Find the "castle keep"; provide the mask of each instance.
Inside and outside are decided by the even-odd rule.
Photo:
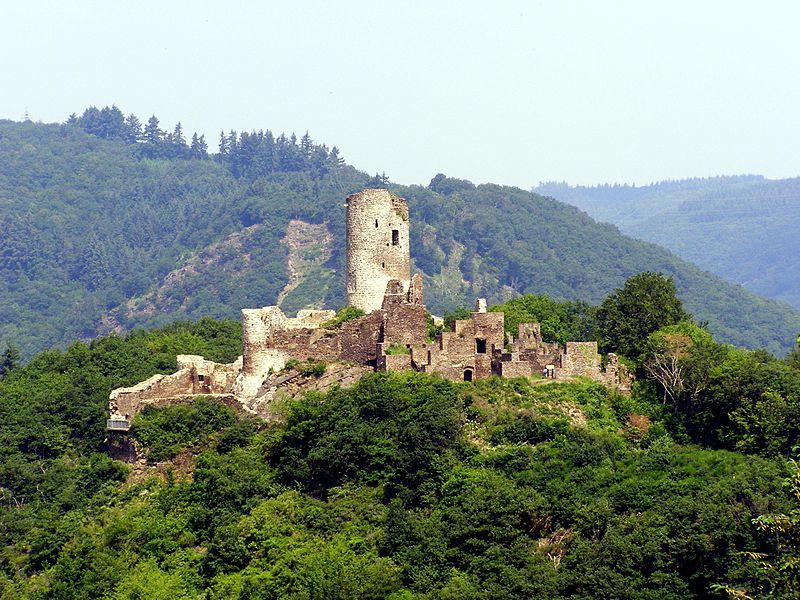
[[[126,431],[133,416],[145,406],[210,394],[246,412],[269,415],[269,404],[279,390],[293,389],[302,373],[296,366],[325,363],[325,375],[303,385],[303,390],[350,384],[368,370],[413,370],[440,375],[451,380],[470,381],[495,375],[503,377],[538,376],[559,380],[583,376],[628,391],[632,378],[612,353],[602,369],[596,342],[568,342],[564,347],[543,341],[538,323],[521,323],[515,336],[504,333],[504,315],[500,312],[487,312],[485,299],[478,299],[469,319],[456,320],[452,331],[445,331],[429,341],[421,275],[410,276],[409,215],[406,201],[382,189],[368,189],[347,198],[346,211],[347,261],[346,284],[348,305],[364,310],[365,315],[335,326],[329,323],[336,313],[330,310],[301,310],[296,317],[287,317],[278,306],[242,310],[243,354],[236,362],[220,365],[196,356],[178,356],[178,371],[171,375],[157,375],[135,386],[114,390],[110,395],[108,429]]]
[[[388,282],[396,279],[405,291],[409,290],[410,280],[409,212],[406,202],[382,189],[369,189],[347,198],[346,209],[346,277],[347,305],[364,310],[366,314],[381,309]]]

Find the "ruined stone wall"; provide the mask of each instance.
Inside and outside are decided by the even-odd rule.
[[[271,342],[276,348],[284,352],[291,358],[302,361],[311,359],[316,361],[331,362],[339,359],[341,352],[339,331],[324,329],[296,329],[274,332]]]
[[[532,363],[524,361],[502,361],[496,364],[498,369],[497,376],[508,378],[517,377],[530,377],[535,372]]]
[[[383,189],[368,189],[347,198],[346,219],[347,260],[346,284],[348,304],[370,313],[381,308],[387,284],[392,279],[400,280],[406,293],[410,287],[409,218],[407,205],[404,199],[395,196]]]
[[[618,356],[612,352],[607,355],[607,362],[606,367],[601,376],[601,381],[607,385],[618,388],[621,392],[630,393],[634,379],[627,367],[620,362]]]
[[[561,356],[561,364],[556,370],[556,379],[571,378],[581,376],[588,377],[599,381],[601,380],[600,359],[597,348],[597,341],[590,342],[567,342],[565,351]]]
[[[339,336],[341,341],[341,360],[345,362],[360,365],[375,365],[376,353],[376,346],[380,340],[382,319],[382,314],[378,311],[360,318],[346,322],[341,327]]]
[[[391,354],[393,355],[380,354],[378,359],[377,370],[393,371],[408,370],[412,369],[411,353],[407,354]]]
[[[496,351],[502,351],[504,339],[504,313],[472,312],[469,319],[454,321],[454,331],[442,333],[436,342],[428,347],[430,354],[429,364],[425,365],[424,371],[438,373],[449,379],[462,381],[465,377],[465,371],[470,371],[472,380],[489,377],[493,372],[493,358]]]
[[[477,340],[484,340],[486,344],[486,354],[491,355],[494,349],[503,349],[504,345],[504,314],[499,312],[475,312],[471,314],[471,320],[473,324],[473,330],[472,335]]]
[[[193,386],[189,393],[198,394],[223,394],[230,393],[242,368],[243,361],[242,356],[230,364],[222,364],[207,360],[197,355],[177,355],[177,362],[178,372],[188,368]]]
[[[387,295],[384,300],[382,312],[382,321],[383,333],[382,340],[388,344],[410,345],[424,343],[427,337],[427,329],[424,306],[417,304],[410,304],[400,297]]]
[[[312,346],[317,342],[314,334],[308,332],[318,331],[319,325],[335,316],[335,312],[331,310],[300,310],[296,317],[288,318],[277,305],[256,309],[242,309],[243,345],[243,361],[242,370],[246,383],[240,382],[239,388],[244,394],[244,389],[252,390],[257,381],[263,381],[270,371],[276,372],[282,369],[288,359],[296,356],[303,343]],[[309,357],[331,352],[320,344],[319,348],[311,347],[308,353]],[[292,349],[287,348],[287,339]],[[338,356],[338,347],[334,353]],[[292,332],[298,332],[297,337]]]
[[[129,388],[119,388],[112,391],[109,397],[109,414],[111,418],[130,422],[133,418],[144,406],[160,402],[165,399],[199,395],[225,395],[231,393],[242,366],[241,359],[229,364],[220,364],[204,360],[202,356],[190,355],[179,355],[177,359],[178,371],[169,375],[158,374]]]

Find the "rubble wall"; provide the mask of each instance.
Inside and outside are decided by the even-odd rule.
[[[565,352],[561,356],[561,361],[560,368],[556,368],[556,378],[571,378],[581,376],[588,377],[599,381],[601,380],[600,359],[597,348],[597,341],[590,342],[566,342]]]

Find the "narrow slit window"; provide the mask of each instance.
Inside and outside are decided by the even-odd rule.
[[[392,245],[399,245],[399,230],[394,229],[393,231],[392,229]]]
[[[379,224],[378,226],[378,221],[376,218],[375,223],[375,227],[378,228]]]

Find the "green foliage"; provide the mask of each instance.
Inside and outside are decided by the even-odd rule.
[[[353,320],[365,315],[365,312],[361,309],[350,306],[345,306],[336,313],[335,317],[325,322],[321,323],[320,327],[333,329],[341,327],[343,323]]]
[[[426,312],[426,327],[427,341],[430,342],[434,341],[438,336],[443,331],[444,327],[443,325],[436,325],[433,317],[430,313]]]
[[[325,373],[326,369],[326,365],[322,362],[313,361],[309,361],[302,367],[301,372],[305,377],[319,377]]]
[[[491,307],[489,311],[505,313],[505,332],[517,337],[520,323],[540,323],[543,340],[547,342],[557,342],[563,345],[568,341],[587,341],[596,339],[596,328],[594,322],[596,309],[581,301],[566,301],[558,302],[547,296],[528,294]]]
[[[148,406],[135,417],[131,425],[131,432],[147,449],[149,460],[162,461],[173,457],[179,453],[182,448],[192,445],[201,445],[207,442],[209,435],[232,424],[235,418],[233,410],[211,399],[204,397],[199,397],[187,404],[177,404],[159,408]]]
[[[0,357],[0,379],[6,375],[12,370],[19,365],[20,359],[19,349],[13,344],[9,343],[6,348],[6,349]]]
[[[634,359],[639,357],[644,349],[642,344],[649,334],[663,327],[675,324],[690,318],[677,297],[673,280],[658,273],[644,272],[629,278],[621,289],[617,289],[602,303],[597,312],[598,327],[601,333],[603,345],[606,349]]]
[[[448,312],[446,312],[443,318],[444,322],[444,329],[448,331],[453,330],[456,320],[462,320],[469,319],[471,315],[471,310],[461,307]]]
[[[402,344],[396,343],[392,343],[384,349],[385,354],[390,355],[407,355],[411,352],[409,348]]]
[[[142,441],[165,458],[181,446],[196,454],[195,460],[159,467],[169,473],[194,462],[192,474],[124,481],[129,469],[102,454],[82,449],[71,434],[70,417],[79,394],[62,413],[52,407],[26,415],[26,428],[49,424],[49,455],[28,455],[26,468],[39,479],[24,489],[8,467],[21,464],[7,443],[21,433],[11,420],[0,420],[4,470],[0,495],[0,589],[8,597],[413,598],[647,597],[704,599],[720,581],[736,589],[768,589],[774,574],[764,574],[743,552],[768,554],[778,566],[792,547],[775,545],[775,532],[767,528],[767,515],[792,515],[794,504],[780,481],[787,474],[784,461],[674,444],[659,421],[660,404],[643,397],[627,397],[592,382],[559,383],[491,378],[466,384],[415,373],[374,373],[347,390],[336,389],[290,402],[285,424],[240,417],[209,399],[143,411],[133,427]],[[9,404],[9,392],[23,378],[30,390],[63,381],[46,377],[50,372],[113,378],[135,348],[170,347],[185,326],[106,340],[39,357],[0,382],[0,407]],[[648,433],[630,436],[628,422],[632,413],[651,416]]]
[[[440,469],[449,452],[455,451],[459,445],[457,437],[459,401],[453,384],[444,380],[407,373],[400,375],[377,373],[363,377],[353,388],[331,392],[325,397],[309,394],[289,411],[286,433],[273,458],[282,480],[315,494],[325,494],[329,488],[349,482],[389,485],[395,493],[405,497],[423,497],[429,493],[441,476]]]
[[[800,215],[796,208],[795,200],[800,192],[800,178],[768,180],[761,176],[746,175],[687,179],[678,181],[666,181],[644,186],[621,186],[571,187],[564,184],[550,184],[538,187],[536,191],[580,207],[597,220],[615,224],[626,234],[661,245],[703,268],[740,284],[754,292],[800,307],[800,265],[785,258],[800,254],[800,242],[796,233],[800,227]]]
[[[797,345],[793,348],[789,354],[786,359],[787,364],[792,367],[796,369],[800,370],[800,336],[798,336]]]

